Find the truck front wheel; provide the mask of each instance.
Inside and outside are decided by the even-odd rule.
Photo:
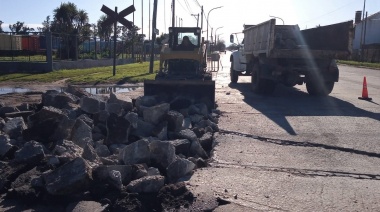
[[[275,82],[272,80],[262,78],[260,73],[262,70],[262,66],[257,63],[256,63],[253,68],[251,78],[251,85],[253,92],[257,93],[258,94],[265,94],[263,95],[271,94],[274,92],[275,86]]]
[[[335,82],[333,81],[325,81],[324,83],[320,84],[315,80],[311,80],[307,82],[306,83],[306,88],[309,94],[315,96],[325,96],[331,93],[334,87]]]
[[[231,61],[230,76],[231,83],[237,83],[239,77],[239,73],[233,69],[233,61]]]

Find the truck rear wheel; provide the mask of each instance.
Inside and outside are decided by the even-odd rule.
[[[266,95],[271,94],[274,92],[275,86],[275,82],[272,80],[260,78],[261,74],[260,76],[261,69],[261,65],[260,65],[256,63],[253,68],[252,74],[251,77],[251,85],[253,92],[257,93],[258,94],[264,94]]]
[[[231,61],[230,76],[231,83],[237,83],[239,77],[239,73],[233,69],[233,61]]]
[[[315,96],[325,96],[331,93],[334,87],[335,82],[333,81],[326,81],[322,84],[320,84],[315,80],[311,80],[307,82],[306,83],[306,88],[309,94]]]

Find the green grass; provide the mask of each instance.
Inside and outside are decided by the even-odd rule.
[[[84,69],[62,70],[47,73],[35,74],[23,74],[19,73],[9,74],[4,74],[0,75],[0,82],[8,81],[13,82],[37,82],[47,83],[65,79],[70,83],[77,84],[108,84],[106,83],[114,84],[112,83],[122,84],[128,82],[141,82],[147,79],[155,79],[156,71],[152,74],[149,74],[149,62],[142,63],[135,63],[124,65],[116,66],[116,74],[117,75],[113,76],[113,66]],[[158,70],[159,63],[157,60],[154,64],[154,68],[153,70]]]
[[[46,56],[44,55],[31,55],[30,57],[28,56],[15,56],[12,58],[11,56],[5,57],[0,57],[0,61],[20,61],[20,62],[24,61],[29,62],[29,61],[34,62],[45,62],[46,60]]]
[[[361,67],[373,68],[380,69],[380,63],[372,63],[366,62],[350,61],[342,60],[338,60],[337,63],[340,64],[348,65],[352,66]]]

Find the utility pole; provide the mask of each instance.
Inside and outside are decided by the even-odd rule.
[[[153,27],[152,32],[152,37],[151,48],[150,65],[149,73],[153,73],[154,57],[154,42],[156,39],[156,25],[157,9],[157,0],[154,0],[153,16],[153,20],[152,27]]]
[[[142,32],[142,36],[144,34],[143,29],[144,29],[143,24],[144,23],[143,20],[143,0],[141,0],[142,6],[142,27],[141,28]]]
[[[361,31],[360,46],[360,59],[362,62],[363,58],[363,40],[364,26],[365,10],[366,0],[364,0],[364,2],[362,18],[361,25],[362,23]]]
[[[172,0],[172,27],[175,27],[175,16],[176,18],[175,13],[175,0]]]
[[[151,37],[150,38],[151,34],[151,0],[149,0],[149,31],[148,36],[149,34],[149,41]]]
[[[135,60],[134,49],[135,41],[134,43],[135,35],[135,22],[134,24],[135,18],[135,12],[133,12],[133,29],[132,33],[133,31],[132,40],[132,49],[131,47],[132,53],[132,59],[134,63]],[[134,1],[134,0],[133,1],[133,6],[135,6]]]

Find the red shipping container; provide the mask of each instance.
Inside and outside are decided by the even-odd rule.
[[[40,44],[39,43],[39,36],[22,36],[22,50],[28,50],[33,52],[37,52],[39,49]]]

